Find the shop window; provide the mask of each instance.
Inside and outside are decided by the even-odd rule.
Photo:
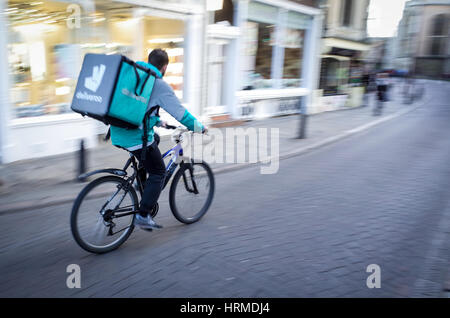
[[[448,17],[444,14],[440,14],[431,20],[431,33],[429,37],[430,46],[429,51],[431,55],[445,55],[446,53],[445,51],[447,46],[448,32]]]
[[[12,115],[17,118],[72,113],[70,105],[83,59],[85,53],[97,53],[130,55],[133,50],[133,37],[129,36],[136,29],[129,6],[120,9],[116,4],[113,11],[103,7],[101,12],[87,13],[80,9],[80,29],[74,25],[69,28],[68,19],[72,13],[67,11],[68,4],[58,1],[39,1],[26,3],[22,1],[10,1],[6,10],[8,18],[8,58],[11,83],[11,101],[13,108]]]
[[[303,49],[305,30],[310,22],[310,18],[303,14],[295,12],[288,12],[287,19],[287,24],[285,29],[282,43],[282,47],[284,48],[283,74],[282,85],[284,87],[301,87],[301,70],[303,58]]]
[[[323,90],[323,95],[332,95],[344,93],[346,85],[348,81],[349,76],[348,72],[349,64],[345,61],[340,61],[336,59],[332,58],[323,58],[321,65],[320,80],[320,84],[319,88]]]
[[[208,106],[213,107],[226,105],[225,96],[225,91],[226,83],[224,79],[228,78],[227,77],[227,70],[225,66],[225,47],[228,43],[218,40],[210,42],[208,52],[208,90],[207,94],[208,100]]]
[[[6,12],[8,27],[8,53],[9,71],[11,82],[10,99],[13,107],[12,114],[14,118],[66,113],[70,111],[68,103],[71,98],[71,93],[76,81],[69,77],[73,72],[68,68],[76,68],[80,58],[70,54],[69,48],[74,48],[74,42],[77,38],[73,31],[67,28],[66,20],[69,14],[66,10],[67,4],[55,2],[34,2],[26,3],[14,1],[10,1]],[[63,41],[66,45],[63,49],[60,45]]]
[[[273,48],[273,40],[274,25],[272,24],[252,22],[251,21],[246,23],[245,34],[246,43],[245,48],[245,54],[243,55],[244,61],[243,65],[247,75],[246,89],[269,88],[273,85],[271,77],[272,54]]]
[[[287,29],[285,34],[284,53],[283,76],[283,87],[300,87],[301,83],[301,71],[303,50],[302,47],[304,36],[304,30]]]
[[[132,58],[146,61],[149,52],[155,48],[163,48],[168,52],[170,61],[165,78],[173,88],[177,96],[182,99],[183,77],[184,36],[185,30],[184,21],[146,16],[138,17],[133,13],[137,7],[107,1],[95,12],[88,13],[81,10],[81,27],[68,28],[67,20],[71,13],[67,11],[68,4],[60,1],[43,1],[26,3],[12,0],[5,11],[8,17],[8,57],[11,82],[11,99],[14,117],[25,117],[67,113],[71,113],[70,105],[83,59],[85,53],[122,54]]]
[[[184,63],[184,40],[185,26],[182,20],[171,19],[147,16],[145,19],[145,27],[144,36],[145,50],[143,59],[147,60],[148,54],[154,49],[159,48],[164,50],[168,53],[169,59],[169,64],[163,79],[173,88],[176,95],[180,100],[183,100],[183,85]]]
[[[252,89],[269,88],[273,87],[273,79],[271,78],[272,70],[272,59],[275,40],[275,31],[278,11],[276,7],[261,4],[256,2],[249,3],[248,14],[248,19],[244,31],[244,51],[242,55],[244,60],[243,64],[246,75],[246,82],[243,89]]]
[[[248,10],[248,20],[244,32],[244,51],[242,55],[244,59],[244,72],[247,74],[244,89],[278,88],[297,87],[301,87],[301,81],[303,57],[303,50],[305,31],[310,25],[312,18],[304,14],[291,11],[280,11],[281,9],[267,5],[255,2],[250,2]]]

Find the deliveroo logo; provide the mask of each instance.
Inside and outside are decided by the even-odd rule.
[[[106,69],[106,65],[101,64],[101,65],[93,67],[93,71],[91,76],[86,78],[85,77],[85,81],[84,86],[88,89],[94,92],[96,92],[100,85],[104,74]]]

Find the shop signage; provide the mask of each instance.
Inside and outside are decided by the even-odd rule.
[[[289,99],[283,99],[279,100],[278,105],[278,113],[294,113],[299,112],[301,107],[300,98],[291,98]]]
[[[301,106],[301,98],[297,97],[291,97],[293,98],[272,99],[258,100],[254,100],[246,102],[241,104],[239,108],[239,112],[241,117],[253,118],[254,117],[267,117],[285,114],[292,114],[300,112]]]

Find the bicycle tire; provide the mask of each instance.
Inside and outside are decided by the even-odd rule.
[[[109,252],[116,249],[126,241],[134,230],[134,214],[132,218],[131,224],[122,236],[112,244],[105,247],[96,247],[84,241],[79,232],[77,218],[79,210],[84,198],[96,187],[104,183],[113,182],[120,184],[126,182],[123,178],[116,176],[104,176],[94,180],[84,187],[77,197],[75,201],[72,209],[70,222],[72,234],[76,242],[80,247],[89,252],[99,254]],[[133,187],[129,187],[127,193],[130,194],[133,201],[134,210],[138,210],[138,198],[136,192]]]
[[[187,165],[182,165],[176,173],[173,180],[170,188],[169,197],[169,203],[172,213],[176,219],[182,223],[189,224],[195,223],[199,220],[205,215],[209,208],[212,202],[214,196],[215,188],[215,184],[214,175],[212,170],[206,162],[202,161],[203,162],[193,163],[194,169],[196,165],[201,165],[205,170],[207,174],[210,186],[210,189],[205,203],[201,209],[196,213],[194,217],[185,217],[178,207],[176,201],[176,196],[177,186],[183,175],[185,171],[189,169]]]

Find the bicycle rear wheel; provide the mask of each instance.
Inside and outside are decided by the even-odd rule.
[[[122,178],[115,176],[105,176],[97,179],[88,184],[80,193],[74,203],[71,215],[71,228],[74,239],[84,250],[94,253],[103,253],[111,251],[117,248],[127,240],[134,228],[133,224],[135,214],[130,212],[138,210],[138,198],[135,191],[131,186],[127,186],[127,182]],[[124,217],[119,215],[124,213]]]
[[[171,210],[176,219],[182,223],[189,224],[196,222],[203,217],[211,205],[214,194],[215,186],[214,176],[212,171],[208,164],[202,161],[191,165],[187,164],[182,165],[175,175],[170,189],[169,198],[169,202]],[[192,166],[192,170],[188,167]]]

